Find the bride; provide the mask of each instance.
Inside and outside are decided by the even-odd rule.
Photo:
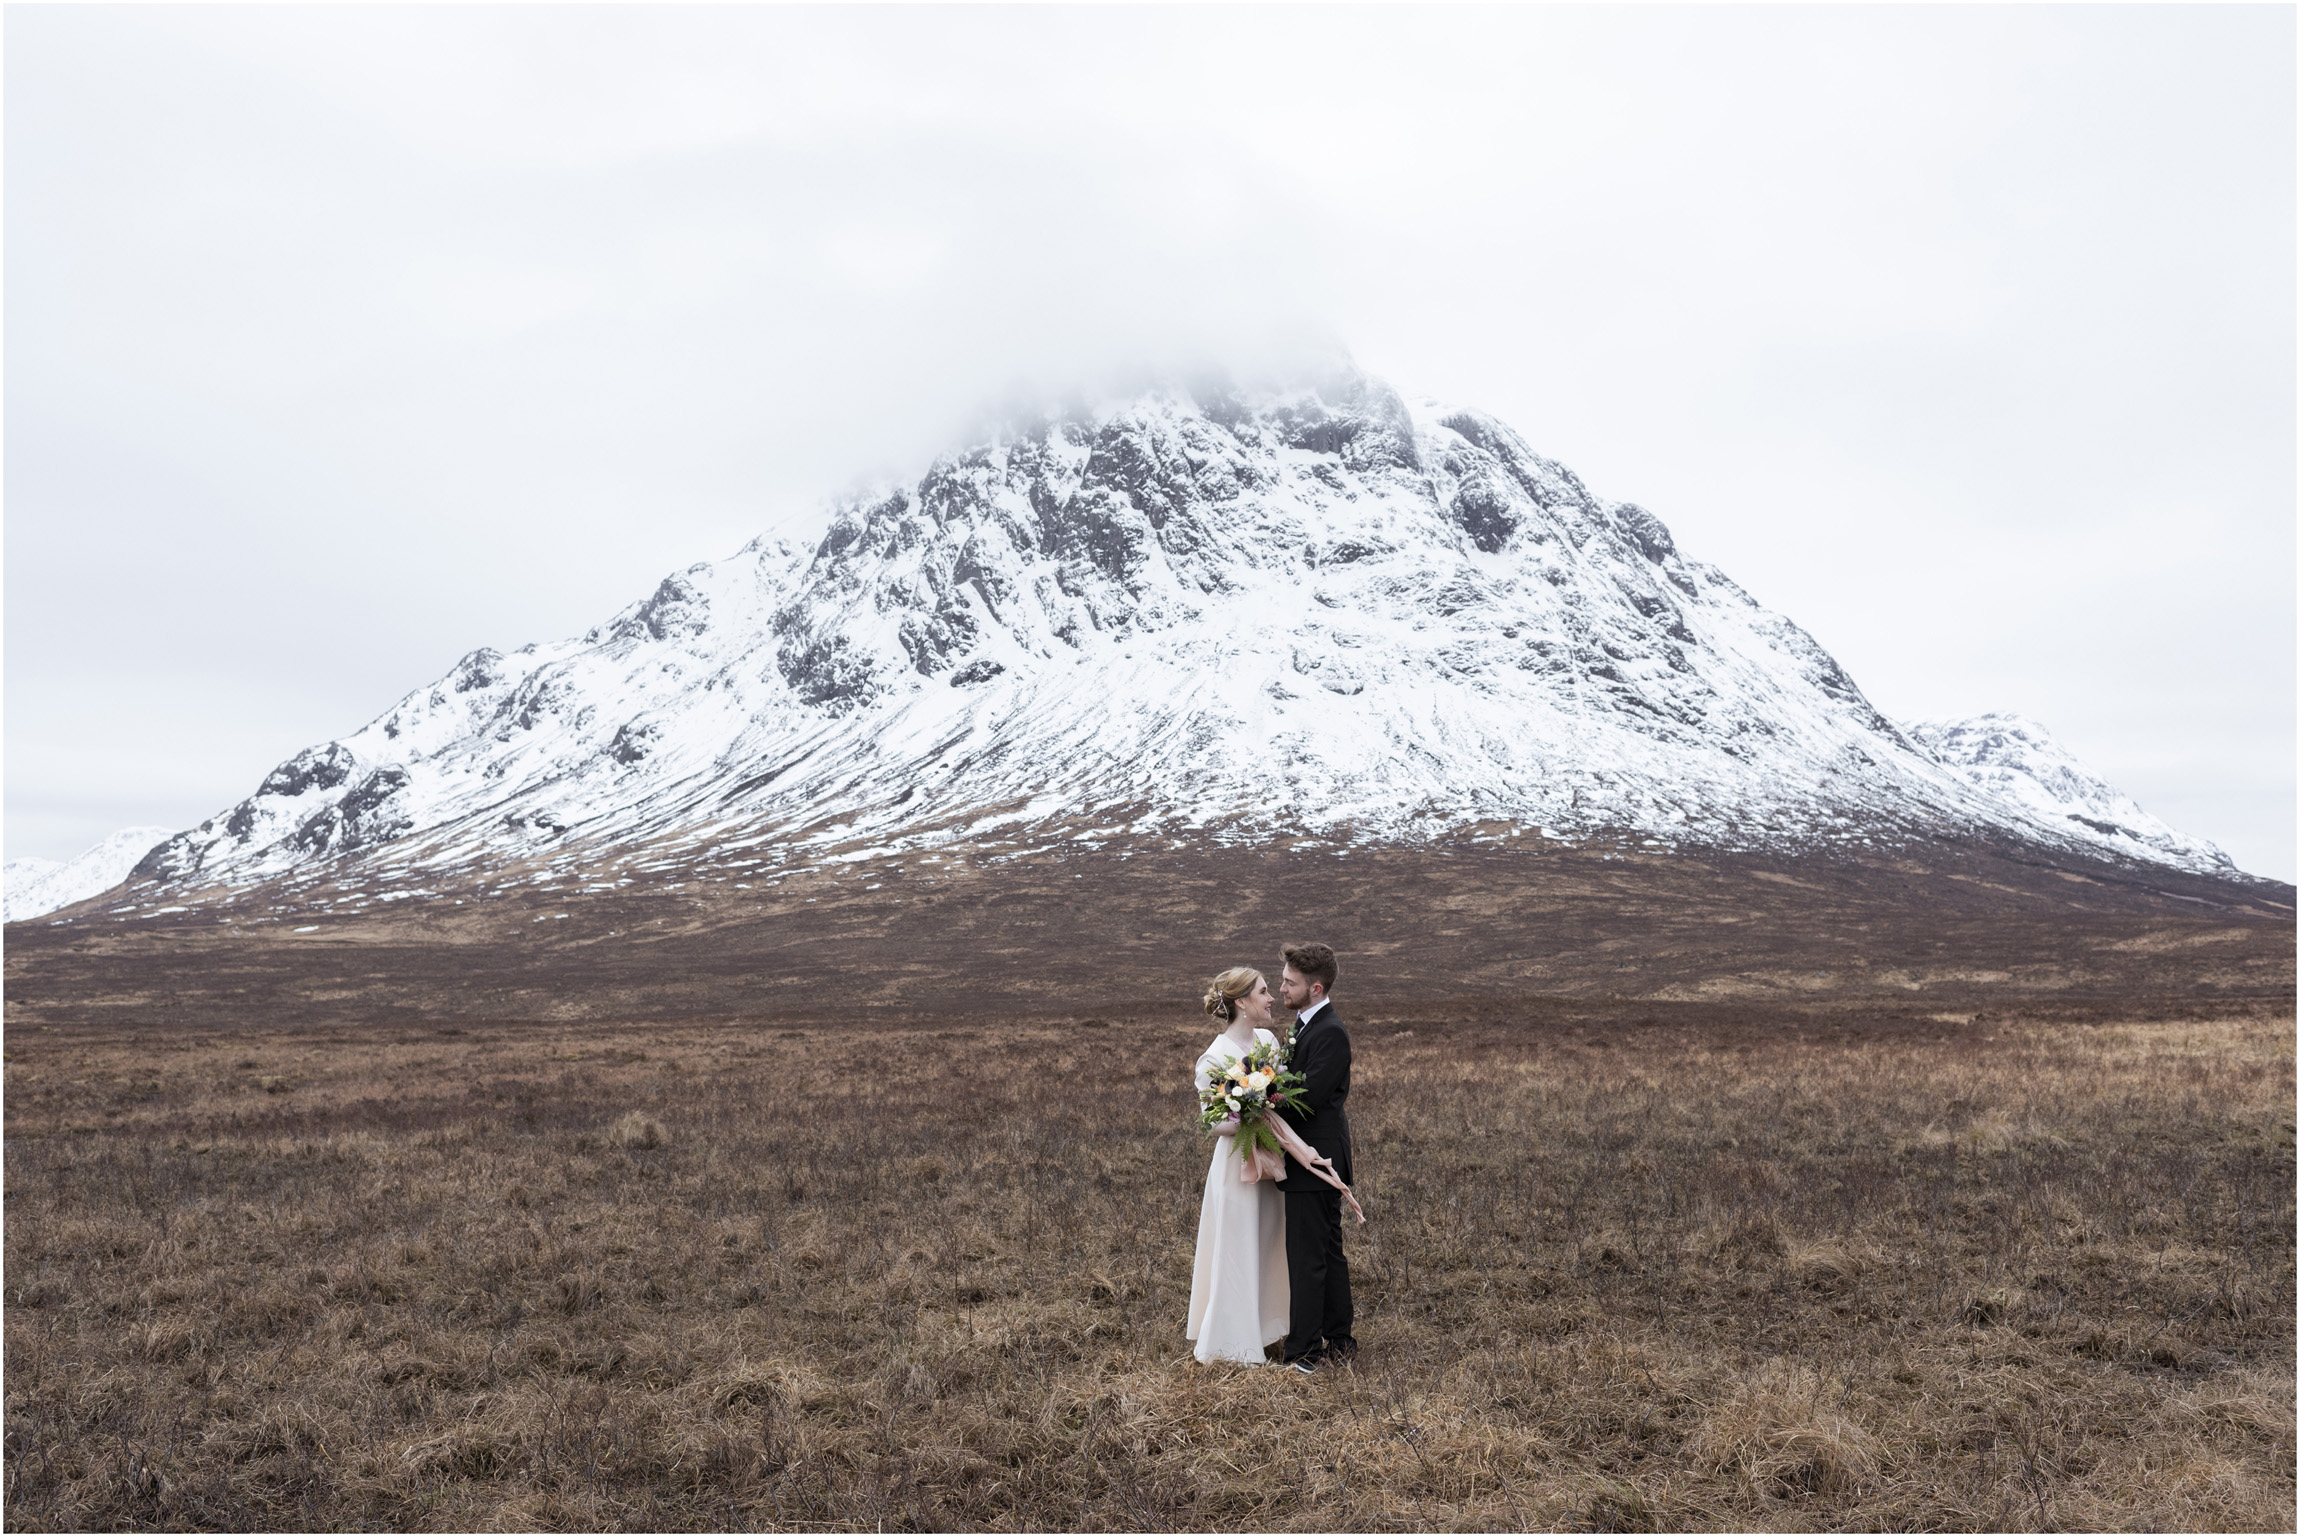
[[[1285,1204],[1281,1190],[1271,1180],[1243,1181],[1242,1161],[1233,1148],[1234,1120],[1220,1126],[1201,1206],[1187,1328],[1198,1361],[1263,1362],[1265,1347],[1284,1338],[1290,1329]],[[1216,976],[1204,995],[1204,1010],[1226,1026],[1196,1063],[1196,1086],[1201,1095],[1214,1078],[1259,1042],[1277,1044],[1268,1026],[1274,999],[1260,972],[1239,966]]]

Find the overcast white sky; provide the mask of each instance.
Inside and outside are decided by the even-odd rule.
[[[1488,409],[1817,635],[1889,715],[2027,712],[2150,810],[2281,879],[2294,872],[2295,26],[2291,7],[1270,9],[47,8],[5,11],[6,854],[66,857],[128,823],[190,824],[238,799],[292,750],[351,730],[473,648],[571,634],[765,527],[807,525],[826,492],[922,463],[989,394],[1138,357],[1249,354],[1277,335],[1329,334],[1400,389]]]

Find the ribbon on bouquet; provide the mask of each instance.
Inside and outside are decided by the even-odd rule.
[[[1251,1184],[1264,1180],[1279,1182],[1285,1178],[1284,1154],[1256,1143],[1241,1159],[1241,1183]]]
[[[1351,1189],[1333,1170],[1330,1159],[1308,1146],[1282,1115],[1272,1111],[1263,1117],[1262,1124],[1271,1129],[1288,1154],[1298,1163],[1338,1190],[1360,1225],[1366,1221],[1365,1216]],[[1257,1145],[1243,1161],[1241,1182],[1253,1184],[1264,1177],[1275,1182],[1285,1179],[1283,1156]]]

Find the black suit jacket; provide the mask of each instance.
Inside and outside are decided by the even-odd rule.
[[[1307,1080],[1297,1108],[1284,1113],[1309,1147],[1331,1160],[1336,1174],[1346,1183],[1354,1183],[1346,1102],[1350,1089],[1351,1042],[1336,1006],[1329,1001],[1306,1025],[1296,1025],[1289,1066]],[[1286,1177],[1282,1188],[1288,1193],[1324,1191],[1332,1194],[1332,1188],[1289,1155],[1285,1159]]]

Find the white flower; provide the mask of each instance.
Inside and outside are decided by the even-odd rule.
[[[1254,1091],[1260,1091],[1266,1089],[1271,1081],[1272,1075],[1265,1071],[1258,1071],[1249,1074],[1246,1079],[1247,1086]]]

